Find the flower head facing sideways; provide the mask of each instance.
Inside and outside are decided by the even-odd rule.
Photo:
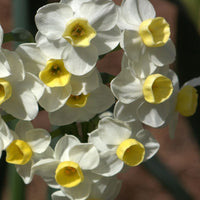
[[[157,66],[161,66],[166,65],[172,63],[175,59],[176,51],[175,53],[175,48],[173,43],[170,39],[170,29],[169,25],[166,20],[162,17],[155,17],[155,11],[151,3],[147,0],[123,0],[121,5],[119,8],[119,20],[118,25],[123,31],[122,39],[121,41],[121,45],[127,55],[132,61],[137,62],[141,59],[140,58],[145,56],[148,61],[153,63]]]
[[[150,158],[157,152],[159,148],[159,144],[151,135],[147,130],[144,130],[139,122],[129,124],[125,122],[109,117],[105,117],[100,120],[97,129],[88,134],[89,136],[88,141],[94,144],[99,151],[101,160],[100,161],[100,165],[93,171],[98,174],[100,173],[104,176],[111,176],[121,171],[125,164],[128,166],[136,166],[146,160]]]

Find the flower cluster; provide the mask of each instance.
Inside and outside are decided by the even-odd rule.
[[[19,45],[15,51],[11,51],[1,48],[0,55],[0,107],[2,111],[2,118],[0,118],[0,155],[4,149],[6,153],[6,162],[15,164],[17,171],[26,184],[30,183],[35,174],[42,177],[48,186],[58,190],[52,194],[52,200],[82,200],[101,199],[108,200],[115,199],[121,187],[121,182],[117,178],[117,174],[127,168],[137,166],[155,155],[159,149],[159,144],[143,124],[154,128],[169,126],[170,137],[173,137],[179,113],[184,116],[190,116],[194,114],[197,108],[198,96],[196,86],[200,85],[200,77],[190,80],[180,88],[177,74],[169,68],[169,64],[174,62],[176,54],[175,48],[170,36],[170,26],[163,17],[156,17],[155,11],[151,3],[147,0],[123,0],[121,5],[117,6],[112,0],[61,0],[60,2],[47,4],[38,10],[35,17],[35,21],[38,31],[35,37],[35,43],[24,43]],[[105,83],[96,67],[96,63],[103,55],[120,48],[124,51],[121,66],[121,72],[109,82],[110,88]],[[54,129],[51,133],[41,128],[34,128],[31,122],[38,114],[39,108],[45,110]],[[19,120],[13,130],[7,125],[5,119],[8,114]],[[55,131],[59,132],[59,138],[54,146],[52,142]],[[0,45],[3,43],[3,31],[0,27]],[[73,131],[74,127],[78,129]]]

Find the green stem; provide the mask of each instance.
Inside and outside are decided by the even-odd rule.
[[[12,196],[10,196],[10,200],[25,200],[25,186],[22,179],[21,178],[17,173],[14,165],[10,164],[12,165],[8,165],[9,185],[10,192],[8,193]]]

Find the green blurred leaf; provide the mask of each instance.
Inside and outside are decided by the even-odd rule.
[[[189,15],[194,24],[197,28],[197,29],[200,34],[200,0],[180,0],[188,12]]]

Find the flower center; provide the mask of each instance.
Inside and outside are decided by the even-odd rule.
[[[168,99],[171,95],[173,91],[173,87],[172,83],[170,79],[160,74],[151,74],[153,75],[149,75],[145,80],[143,86],[143,94],[146,101],[153,104],[158,104],[163,102]]]
[[[86,95],[82,94],[80,95],[75,96],[77,95],[71,95],[67,101],[66,104],[71,107],[73,107],[80,108],[85,106],[86,105],[89,94]]]
[[[177,99],[176,110],[182,115],[188,117],[188,116],[192,116],[196,111],[197,106],[198,102],[198,97],[197,90],[193,87],[188,85],[186,86],[185,86],[179,91]]]
[[[91,27],[87,20],[81,18],[77,18],[72,20],[67,23],[65,30],[62,36],[63,36],[63,38],[67,40],[71,45],[79,47],[86,47],[90,45],[90,41],[96,36],[96,32],[92,26]]]
[[[49,61],[48,59],[46,66],[43,71],[42,70],[39,74],[39,78],[49,87],[62,87],[66,85],[70,82],[71,74],[67,71],[65,67],[62,59],[50,59]]]
[[[24,165],[29,162],[32,156],[32,150],[29,144],[26,142],[22,140],[15,140],[7,147],[6,152],[6,161],[9,163],[20,165]]]
[[[168,40],[170,36],[170,29],[169,25],[165,19],[161,17],[157,17],[153,19],[148,19],[142,22],[139,27],[139,35],[141,36],[142,40],[147,47],[160,47],[165,45]]]
[[[57,183],[62,186],[68,188],[74,187],[81,183],[84,179],[84,177],[82,171],[80,167],[77,163],[70,161],[64,161],[59,164],[56,170],[55,178]]]
[[[3,79],[0,79],[0,104],[1,104],[10,98],[12,94],[12,88],[11,84],[7,81]]]
[[[128,140],[124,140],[118,147],[116,151],[116,153],[119,159],[123,161],[125,163],[130,166],[136,166],[140,164],[143,161],[145,153],[145,149],[143,145],[141,143],[134,139],[126,139]]]

